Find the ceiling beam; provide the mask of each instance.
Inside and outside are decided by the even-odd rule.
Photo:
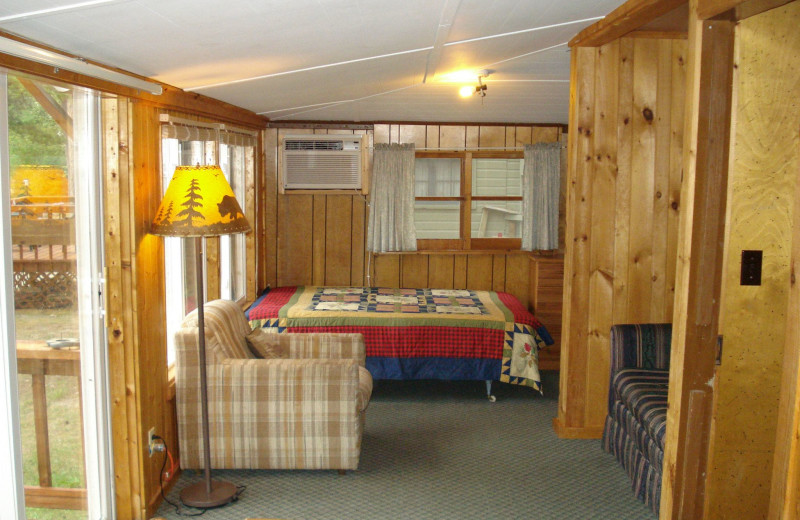
[[[569,47],[597,47],[618,39],[686,3],[686,0],[630,0],[613,11],[603,19],[581,31],[569,43]]]
[[[733,17],[735,21],[745,19],[770,9],[784,5],[792,0],[702,0],[698,2],[698,15],[700,19],[708,19],[713,18],[728,11],[733,10]]]

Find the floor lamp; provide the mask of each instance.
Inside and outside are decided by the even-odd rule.
[[[181,499],[184,504],[198,508],[210,508],[226,504],[236,498],[237,488],[231,483],[211,480],[206,355],[204,327],[204,303],[202,246],[204,237],[250,232],[251,228],[242,211],[229,184],[219,166],[177,166],[152,225],[151,233],[164,236],[194,237],[196,250],[197,311],[198,327],[198,352],[199,356],[204,470],[204,480],[182,490]]]

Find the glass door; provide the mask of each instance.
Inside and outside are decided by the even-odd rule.
[[[102,314],[102,242],[99,164],[99,102],[96,93],[83,89],[10,74],[0,76],[4,89],[3,116],[5,142],[0,149],[4,181],[4,228],[10,232],[4,246],[10,254],[3,267],[6,278],[4,302],[13,321],[6,336],[13,354],[4,376],[17,383],[8,397],[19,412],[11,424],[11,435],[19,440],[19,474],[15,475],[24,487],[25,515],[32,519],[65,519],[110,518],[113,510],[109,409],[107,386],[107,353]]]

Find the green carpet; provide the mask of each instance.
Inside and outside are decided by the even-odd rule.
[[[599,440],[559,440],[552,430],[552,419],[557,413],[557,374],[544,374],[545,398],[528,388],[494,383],[495,404],[487,401],[483,382],[377,382],[367,416],[359,470],[341,476],[335,471],[214,471],[214,478],[247,487],[237,502],[206,512],[202,518],[220,520],[262,517],[298,520],[461,519],[632,519],[654,520],[655,516],[634,497],[628,477],[612,456],[602,451]],[[185,471],[168,496],[175,503],[181,487],[202,480],[198,472]],[[181,518],[172,506],[163,503],[157,514],[168,519]]]

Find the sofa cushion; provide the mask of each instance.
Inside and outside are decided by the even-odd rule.
[[[662,466],[663,456],[663,450],[631,412],[628,408],[619,401],[617,401],[612,412],[606,419],[612,422],[634,442],[638,450],[642,452],[654,467],[656,469],[660,471]],[[608,444],[612,440],[604,438],[604,446],[607,451],[616,454],[620,446]]]
[[[666,426],[669,370],[648,370],[633,368],[619,370],[612,381],[612,387],[616,397],[632,414],[649,435],[663,451]]]

